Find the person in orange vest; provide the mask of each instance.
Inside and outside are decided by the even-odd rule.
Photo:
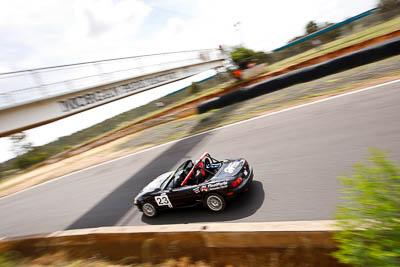
[[[233,71],[234,76],[235,78],[239,78],[240,79],[242,72],[239,68],[238,70]]]

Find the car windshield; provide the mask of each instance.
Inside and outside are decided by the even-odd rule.
[[[194,166],[193,170],[192,170],[186,174],[188,174],[182,182],[180,186],[198,184],[203,182],[213,177],[218,171],[221,167],[222,166],[222,162],[212,158],[206,151],[201,157],[200,159],[196,161],[196,162],[193,166]]]
[[[165,186],[163,183],[162,187],[165,188],[171,188],[178,187],[185,178],[190,171],[193,167],[193,163],[191,160],[187,160],[179,166],[175,172],[173,173],[169,179],[167,179],[165,183],[169,183]]]
[[[167,187],[166,186],[171,180],[172,175],[173,177],[174,172],[170,172],[169,177],[164,180],[160,187],[163,189]]]

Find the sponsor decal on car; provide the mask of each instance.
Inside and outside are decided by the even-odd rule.
[[[192,190],[196,193],[196,194],[202,192],[206,192],[210,190],[214,190],[223,189],[228,187],[228,182],[226,181],[222,181],[224,182],[217,182],[201,186],[202,187],[197,187]]]
[[[227,173],[233,173],[236,168],[240,165],[241,161],[236,161],[232,162],[223,170]]]
[[[200,191],[204,192],[208,191],[208,187],[206,186],[201,186],[200,189]]]
[[[208,190],[212,190],[223,189],[228,187],[228,183],[225,181],[221,182],[220,182],[209,184],[208,185]]]
[[[162,194],[159,196],[155,196],[155,199],[158,206],[168,206],[169,208],[173,208],[172,204],[169,199],[167,195],[166,194]]]

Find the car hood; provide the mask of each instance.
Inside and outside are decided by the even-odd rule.
[[[142,189],[140,193],[144,193],[156,191],[157,189],[161,189],[161,187],[162,183],[174,172],[168,172],[161,175],[156,178],[146,186]]]
[[[240,172],[243,167],[244,163],[245,165],[245,160],[243,159],[237,159],[233,160],[224,160],[220,170],[217,173],[211,180],[226,180],[224,179],[235,177]]]

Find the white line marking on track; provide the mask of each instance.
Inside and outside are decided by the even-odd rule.
[[[328,101],[338,98],[362,92],[373,89],[400,82],[400,79],[391,81],[384,83],[361,89],[349,92],[326,98],[308,103],[295,106],[274,112],[266,114],[256,117],[220,127],[203,132],[176,140],[172,141],[162,144],[140,151],[130,154],[105,162],[94,165],[59,177],[51,180],[25,189],[7,196],[1,197],[0,201],[7,198],[12,197],[19,194],[38,187],[61,179],[84,171],[117,161],[128,157],[147,152],[154,149],[181,141],[186,139],[216,131],[226,128],[241,124],[255,120],[271,116],[288,111],[299,109],[303,107]]]

